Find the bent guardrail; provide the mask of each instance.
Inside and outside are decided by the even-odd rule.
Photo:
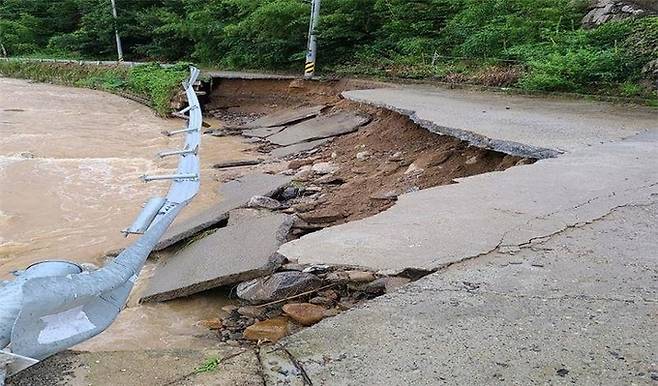
[[[166,197],[154,197],[148,201],[132,225],[123,231],[126,235],[137,234],[143,235],[106,265],[96,271],[85,271],[75,263],[63,261],[47,261],[36,263],[19,273],[14,281],[0,283],[0,385],[4,384],[4,375],[11,375],[45,358],[86,340],[100,333],[110,326],[124,306],[147,257],[177,215],[193,198],[198,192],[200,183],[198,150],[200,145],[202,118],[200,105],[193,86],[201,72],[196,68],[191,66],[189,79],[184,84],[189,106],[176,114],[187,119],[187,127],[173,132],[164,132],[165,135],[185,134],[185,143],[182,149],[159,153],[160,156],[180,156],[176,172],[166,175],[141,177],[145,182],[157,180],[173,180]]]

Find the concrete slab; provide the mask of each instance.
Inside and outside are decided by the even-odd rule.
[[[648,107],[621,105],[593,101],[537,98],[461,90],[449,90],[415,86],[414,87],[347,91],[342,94],[347,99],[387,108],[409,116],[415,122],[433,132],[450,135],[467,141],[474,145],[524,157],[541,158],[552,157],[562,152],[569,152],[605,142],[616,141],[643,131],[658,128],[658,110]]]
[[[174,223],[156,246],[155,251],[160,250],[172,245],[216,224],[226,220],[228,216],[229,211],[238,207],[246,205],[250,198],[255,195],[270,196],[291,181],[291,177],[283,175],[274,175],[257,173],[244,176],[232,181],[230,181],[220,186],[219,191],[222,200],[217,204],[190,218],[174,222]]]
[[[326,138],[308,142],[304,142],[297,144],[286,146],[274,149],[270,153],[273,157],[280,158],[286,157],[295,154],[302,152],[308,151],[325,144],[331,141],[331,138]]]
[[[276,126],[274,127],[265,127],[247,130],[243,130],[242,133],[243,136],[251,137],[264,138],[277,133],[283,130],[286,126]]]
[[[307,106],[290,109],[282,109],[257,119],[245,125],[248,128],[264,128],[280,126],[284,126],[293,123],[299,122],[319,115],[326,105],[315,105],[311,106]]]
[[[399,271],[409,268],[431,270],[486,253],[501,246],[514,247],[582,223],[592,221],[608,213],[615,207],[644,200],[658,192],[658,143],[643,138],[637,141],[629,140],[618,143],[601,145],[554,159],[546,159],[531,165],[516,167],[504,171],[479,175],[459,180],[457,184],[433,188],[400,196],[393,207],[373,217],[321,230],[285,244],[280,248],[279,253],[302,264],[318,263],[361,266],[382,270]]]
[[[249,209],[239,209],[232,212],[227,226],[219,229],[214,233],[192,243],[159,264],[147,288],[142,295],[141,301],[145,302],[170,300],[221,286],[234,284],[259,277],[273,272],[275,265],[271,259],[280,245],[284,242],[293,222],[292,216],[274,212]]]
[[[175,350],[143,351],[91,352],[66,352],[58,354],[9,379],[8,386],[61,385],[78,386],[101,385],[130,386],[138,385],[151,386],[174,385],[207,385],[211,386],[228,385],[263,385],[262,378],[259,374],[260,367],[254,350],[229,347],[221,347],[215,350]],[[200,373],[195,370],[212,358],[225,359],[220,361],[216,369]]]
[[[370,118],[365,116],[355,114],[350,112],[341,111],[334,113],[317,117],[288,127],[284,130],[267,138],[269,142],[279,145],[284,146],[326,138],[345,134],[356,131],[359,127],[369,122]]]
[[[512,254],[499,251],[453,266],[377,299],[365,306],[325,320],[280,342],[304,369],[314,385],[505,384],[653,384],[658,376],[655,348],[658,343],[658,333],[655,328],[658,296],[654,275],[658,265],[658,195],[645,204],[620,207],[593,223],[569,229],[527,246]],[[265,363],[276,358],[281,364],[287,355],[261,349],[261,360]],[[276,374],[266,372],[269,383],[276,384]],[[284,380],[293,384],[301,380],[293,375]]]

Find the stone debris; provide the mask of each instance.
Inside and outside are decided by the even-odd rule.
[[[308,303],[291,303],[283,306],[284,313],[297,323],[305,326],[309,326],[321,321],[324,317],[325,309],[321,306]]]
[[[327,138],[345,134],[353,132],[370,121],[370,117],[365,116],[343,111],[339,111],[334,113],[317,117],[288,127],[282,131],[267,138],[267,140],[274,144],[285,146]]]
[[[254,303],[264,303],[282,299],[315,289],[319,288],[323,282],[315,275],[308,273],[293,271],[277,272],[270,276],[264,277],[241,283],[237,286],[236,293],[239,298]]]
[[[277,266],[272,257],[280,245],[284,242],[293,222],[292,217],[288,215],[250,209],[241,209],[233,212],[227,226],[218,230],[214,233],[192,243],[159,264],[141,301],[163,301],[196,293],[216,287],[233,284],[265,275],[272,272]]]
[[[264,208],[274,210],[278,209],[282,206],[280,202],[272,198],[264,196],[256,195],[251,198],[247,204],[248,207],[253,208]]]
[[[279,110],[275,112],[259,118],[245,125],[245,127],[250,129],[265,128],[269,128],[279,126],[283,126],[314,117],[320,114],[322,110],[327,106],[325,105],[313,105],[315,106],[299,107],[301,108]]]
[[[314,164],[311,169],[311,170],[317,174],[322,175],[333,173],[334,173],[338,170],[338,166],[330,162],[320,162],[315,164]]]
[[[259,173],[247,175],[220,185],[219,192],[222,200],[214,206],[186,220],[179,222],[175,222],[165,234],[156,246],[154,250],[160,250],[172,245],[210,227],[227,220],[229,211],[245,205],[255,195],[270,196],[289,183],[293,178],[283,175],[274,175]]]
[[[273,319],[256,322],[245,329],[243,334],[244,338],[253,341],[263,341],[276,342],[287,335],[289,332],[289,322],[287,318],[283,317],[279,317]]]
[[[360,161],[364,161],[368,159],[371,155],[372,154],[368,151],[361,151],[363,152],[358,152],[356,155],[356,159]]]
[[[237,313],[245,317],[257,319],[261,319],[265,317],[265,309],[260,307],[252,306],[242,306],[237,309]]]

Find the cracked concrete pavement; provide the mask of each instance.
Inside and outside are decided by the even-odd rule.
[[[347,91],[342,94],[347,99],[383,107],[409,116],[414,122],[433,132],[454,136],[477,146],[524,157],[541,158],[552,157],[596,144],[618,140],[649,130],[658,130],[658,122],[655,109],[640,106],[618,105],[601,102],[506,95],[501,93],[485,93],[478,91],[437,89],[432,87],[412,86],[402,87]]]
[[[575,225],[596,219],[618,206],[645,199],[658,192],[658,143],[639,136],[620,142],[600,145],[552,159],[541,160],[535,164],[512,168],[502,172],[489,173],[460,179],[457,184],[438,187],[402,195],[393,207],[372,217],[315,232],[285,244],[279,250],[280,254],[304,264],[329,264],[361,266],[389,272],[399,272],[409,268],[432,271],[453,263],[490,252],[500,246],[515,247]]]
[[[486,384],[653,384],[658,376],[656,349],[658,342],[656,323],[658,300],[655,273],[658,268],[658,240],[656,226],[658,218],[658,196],[654,195],[643,203],[620,206],[590,223],[570,228],[516,250],[504,252],[499,249],[475,259],[456,264],[361,307],[328,320],[288,338],[281,343],[304,369],[314,385],[340,385],[385,384],[389,385]],[[303,384],[300,377],[289,377],[284,381],[294,384]],[[284,362],[285,357],[274,351],[270,356]]]
[[[416,282],[285,339],[279,346],[260,351],[262,362],[286,363],[287,375],[264,370],[269,384],[355,385],[516,384],[654,384],[658,378],[657,333],[658,210],[658,113],[649,109],[579,101],[545,100],[506,96],[471,95],[467,92],[408,90],[359,90],[344,93],[347,98],[390,108],[407,115],[430,130],[459,137],[477,145],[515,154],[545,158],[534,164],[461,179],[454,184],[403,195],[393,207],[373,217],[312,233],[282,246],[278,253],[301,262],[363,266],[391,273],[413,268],[435,272]]]

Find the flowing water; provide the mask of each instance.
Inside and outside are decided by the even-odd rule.
[[[103,265],[105,252],[128,246],[136,237],[126,238],[119,232],[131,223],[145,201],[151,196],[166,194],[168,182],[143,183],[139,179],[140,174],[169,172],[176,167],[176,158],[160,160],[154,156],[159,150],[180,148],[181,137],[168,138],[161,135],[159,131],[180,128],[184,121],[159,119],[150,109],[139,104],[107,93],[0,78],[0,279],[8,279],[12,271],[44,259],[62,259]],[[210,345],[215,341],[208,337],[208,329],[196,325],[199,320],[216,317],[218,310],[227,300],[222,293],[209,293],[163,304],[137,306],[134,295],[130,300],[128,309],[121,313],[116,323],[104,333],[79,347],[90,350],[105,350],[198,347],[200,340]],[[217,201],[217,176],[208,166],[221,160],[245,158],[246,145],[230,138],[204,137],[201,149],[202,171],[201,192],[180,217],[185,218]],[[137,291],[144,286],[155,265],[149,262],[137,284]]]

